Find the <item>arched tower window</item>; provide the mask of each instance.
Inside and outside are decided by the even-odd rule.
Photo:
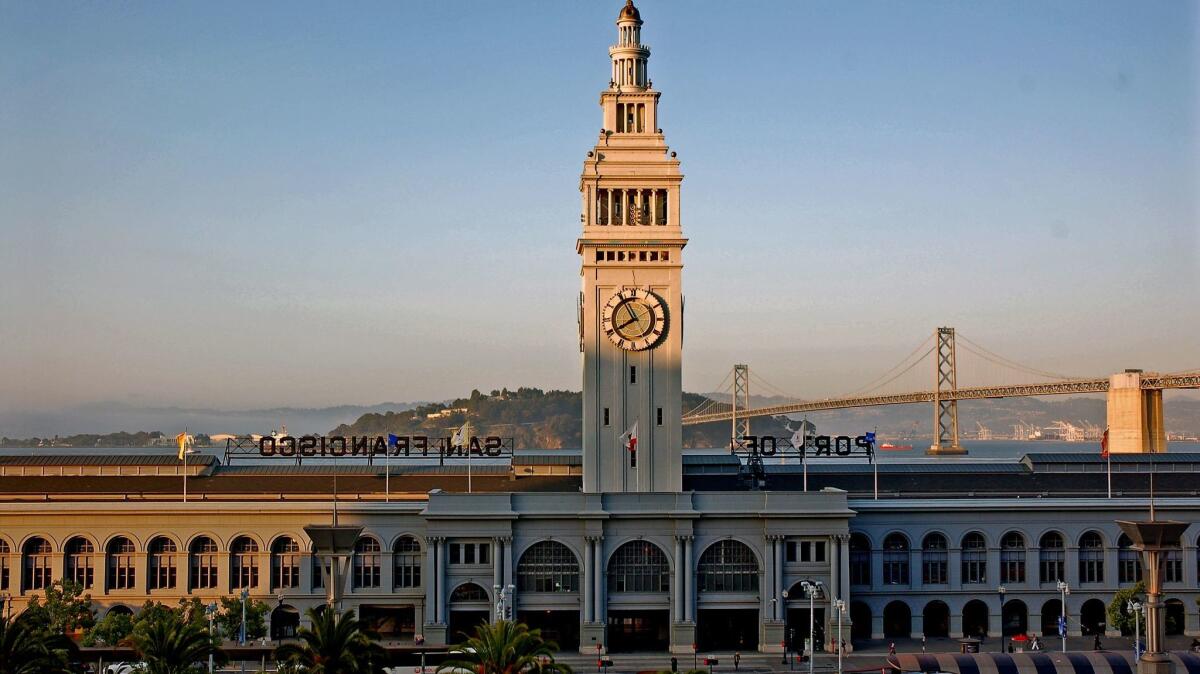
[[[148,548],[149,552],[148,569],[151,590],[175,589],[177,581],[176,558],[177,546],[171,539],[164,537],[159,537],[152,540]]]
[[[250,589],[258,586],[259,576],[258,554],[259,548],[256,541],[248,537],[243,536],[235,539],[231,547],[231,576],[233,589]]]
[[[979,584],[987,582],[987,556],[986,541],[980,532],[972,532],[963,537],[962,544],[961,558],[962,582],[966,584]]]
[[[1118,540],[1118,571],[1119,581],[1122,585],[1129,584],[1134,584],[1142,580],[1142,573],[1140,561],[1140,554],[1132,548],[1132,541],[1128,536],[1122,533]]]
[[[490,600],[486,590],[477,584],[468,582],[456,587],[451,594],[449,598],[449,603],[472,602],[486,602]]]
[[[10,582],[10,570],[8,557],[11,553],[11,549],[7,541],[0,539],[0,590],[8,590]]]
[[[1094,531],[1088,531],[1082,535],[1079,541],[1079,579],[1081,583],[1102,583],[1104,579],[1104,547],[1103,540],[1099,533]]]
[[[517,567],[518,590],[532,592],[578,592],[580,569],[576,557],[567,546],[557,541],[541,541],[531,546],[522,554]]]
[[[1061,580],[1065,580],[1065,547],[1063,537],[1056,532],[1048,532],[1041,537],[1039,544],[1039,579],[1041,583],[1056,583]]]
[[[697,589],[702,592],[757,592],[759,585],[759,566],[756,557],[749,547],[739,541],[728,539],[717,542],[706,548],[699,560],[698,568]]]
[[[201,536],[192,542],[189,552],[190,580],[190,590],[217,588],[218,579],[218,546],[214,540],[206,536]]]
[[[297,541],[289,536],[281,536],[273,542],[271,550],[272,589],[281,589],[296,588],[300,586],[300,571],[301,549]]]
[[[1024,536],[1020,532],[1012,531],[1005,534],[1001,540],[1000,561],[1001,583],[1024,583],[1026,576],[1026,549]]]
[[[119,536],[108,542],[107,551],[108,577],[107,582],[109,590],[122,590],[136,588],[136,570],[135,563],[136,545],[127,537]]]
[[[624,544],[614,552],[608,563],[608,591],[613,592],[669,592],[669,569],[665,554],[655,545],[646,541],[632,541]]]
[[[393,584],[395,588],[416,588],[422,585],[421,573],[422,563],[421,547],[419,542],[415,537],[407,535],[397,539],[393,549],[393,559],[394,567]]]
[[[361,537],[357,541],[353,558],[353,587],[357,589],[364,588],[375,588],[380,586],[381,580],[381,570],[382,550],[378,541],[371,537]]]
[[[44,589],[52,583],[52,558],[53,550],[51,544],[45,538],[35,537],[28,540],[23,547],[22,554],[23,559],[24,579],[22,584],[25,591]]]
[[[948,583],[948,544],[945,536],[939,533],[931,533],[926,535],[922,543],[922,582],[927,585],[939,585]]]
[[[890,585],[909,585],[909,540],[901,533],[891,533],[883,540],[883,583]]]
[[[867,586],[871,585],[871,550],[870,541],[862,533],[852,533],[848,542],[849,554],[849,568],[850,584]]]
[[[87,539],[83,537],[76,537],[69,540],[65,547],[65,577],[85,589],[92,589],[94,581],[94,558],[95,550],[93,544]]]

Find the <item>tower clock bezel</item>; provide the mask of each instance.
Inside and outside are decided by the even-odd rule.
[[[625,287],[612,294],[604,306],[602,313],[602,328],[612,343],[623,350],[630,351],[643,351],[657,346],[667,334],[668,326],[668,313],[665,301],[647,288],[635,287]],[[619,325],[616,319],[620,307],[641,306],[650,320],[644,328],[639,328],[636,334],[625,330],[625,325]]]

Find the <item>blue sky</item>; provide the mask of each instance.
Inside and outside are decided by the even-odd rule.
[[[36,410],[101,400],[230,408],[434,399],[503,386],[579,387],[574,307],[578,284],[578,173],[602,120],[597,104],[620,2],[252,3],[0,2],[0,409]],[[654,86],[663,92],[660,124],[683,163],[687,318],[684,388],[707,391],[738,360],[798,395],[823,396],[856,389],[895,363],[938,325],[950,325],[999,353],[1051,370],[1100,376],[1127,367],[1172,370],[1200,367],[1200,217],[1197,127],[1197,8],[1190,2],[646,2],[640,3]]]

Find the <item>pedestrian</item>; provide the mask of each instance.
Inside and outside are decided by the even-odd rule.
[[[847,646],[845,639],[843,638],[840,643],[841,651],[842,653],[846,652],[846,644]]]
[[[734,663],[735,671],[739,671],[741,657],[740,652],[735,652],[734,657]]]
[[[676,657],[672,656],[670,660],[671,664],[671,672],[678,672],[678,661]]]
[[[1035,634],[1032,638],[1031,647],[1031,651],[1041,651],[1041,645],[1040,638]]]
[[[923,654],[926,653],[927,645],[927,637],[923,633],[921,640],[921,651]]]
[[[1098,651],[1102,650],[1102,645],[1100,635],[1097,633],[1094,638],[1093,649],[1094,651]]]
[[[889,643],[889,649],[888,651],[889,655],[894,655],[896,654],[896,650],[894,641]]]

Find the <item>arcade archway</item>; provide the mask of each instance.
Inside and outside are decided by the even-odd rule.
[[[272,611],[270,620],[271,628],[271,640],[277,640],[286,639],[295,637],[300,624],[300,613],[294,606],[282,604]]]
[[[485,589],[477,584],[468,582],[455,588],[449,598],[449,603],[447,639],[455,643],[475,635],[475,627],[488,622],[490,618],[490,606],[489,595]]]
[[[928,603],[925,607],[923,613],[924,635],[929,638],[949,637],[950,631],[950,611],[948,605],[944,602],[935,600]]]
[[[907,604],[901,601],[893,601],[885,606],[883,616],[884,637],[889,638],[909,638],[911,633],[911,611]]]
[[[851,633],[852,640],[868,640],[871,638],[872,622],[872,613],[870,608],[866,603],[858,601],[852,601],[850,605],[849,615],[852,622]]]
[[[988,635],[988,606],[981,600],[971,600],[964,605],[962,615],[963,637],[979,637]]]
[[[1003,605],[1002,614],[1002,634],[1005,636],[1014,636],[1028,633],[1028,609],[1025,603],[1020,600],[1010,600]]]
[[[1062,607],[1060,599],[1052,599],[1044,603],[1041,612],[1041,634],[1044,636],[1058,636],[1058,623],[1059,619],[1062,614]]]
[[[1103,601],[1098,599],[1089,599],[1082,604],[1080,612],[1080,624],[1083,636],[1103,635],[1105,630],[1107,618],[1105,605]]]

